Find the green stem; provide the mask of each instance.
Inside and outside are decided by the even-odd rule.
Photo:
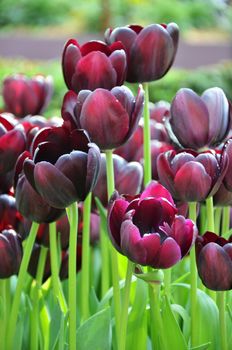
[[[0,344],[0,349],[5,349],[5,345],[7,326],[7,314],[6,295],[7,292],[6,287],[7,286],[6,284],[7,280],[6,279],[2,279],[1,281],[0,279],[0,327],[1,331]]]
[[[169,269],[165,269],[164,272],[164,287],[165,293],[168,299],[170,300],[171,294],[171,274],[172,270],[170,267]]]
[[[39,258],[37,271],[36,278],[36,282],[33,282],[31,286],[32,302],[33,308],[31,312],[31,316],[30,335],[31,335],[30,342],[30,348],[34,350],[37,350],[39,346],[39,290],[41,286],[43,277],[47,254],[47,248],[41,245],[41,249]]]
[[[225,303],[226,293],[223,291],[219,291],[221,292],[217,292],[217,297],[219,312],[219,318],[220,336],[220,342],[221,346],[220,349],[223,350],[228,350],[227,339],[227,330],[226,326],[227,326],[226,322]]]
[[[145,92],[144,116],[144,118],[143,137],[144,141],[143,140],[144,148],[144,186],[145,186],[150,182],[152,177],[151,164],[151,154],[150,149],[151,151],[150,123],[149,102],[149,85],[148,83],[144,83],[143,85]]]
[[[101,258],[102,265],[101,282],[101,294],[102,298],[108,290],[110,285],[109,276],[110,276],[109,267],[110,264],[109,259],[109,241],[108,241],[102,220],[101,219],[100,228],[100,238]]]
[[[128,259],[127,266],[127,270],[125,283],[123,299],[122,305],[121,316],[120,334],[118,350],[125,350],[126,348],[126,336],[127,332],[128,314],[129,302],[130,292],[131,280],[133,272],[134,264],[129,260]]]
[[[230,208],[229,206],[225,206],[223,209],[222,224],[222,235],[224,235],[229,231],[230,221]]]
[[[119,342],[120,336],[120,324],[121,320],[120,319],[121,307],[120,292],[119,283],[118,260],[117,253],[113,246],[114,245],[110,245],[110,253],[111,263],[112,273],[113,295],[114,306],[115,318],[115,322],[116,336],[117,342]],[[109,200],[115,188],[114,177],[114,172],[113,161],[112,150],[107,150],[106,152],[105,150],[106,158],[107,181],[107,186],[108,198]]]
[[[49,224],[50,236],[50,249],[51,269],[51,274],[53,289],[55,299],[58,299],[59,304],[61,309],[64,314],[66,314],[68,310],[67,307],[66,301],[64,296],[61,284],[59,277],[59,266],[58,261],[59,261],[57,249],[57,239],[56,228],[56,224],[57,223],[53,222]]]
[[[199,234],[202,235],[204,234],[207,229],[207,228],[206,207],[204,204],[200,204],[200,226],[199,230],[200,230]]]
[[[92,193],[90,193],[87,197],[84,202],[83,219],[82,245],[82,257],[81,280],[81,294],[82,292],[81,299],[82,322],[89,318],[89,300],[88,295],[89,297],[90,273],[90,217],[91,211]]]
[[[13,341],[15,338],[15,332],[18,314],[19,314],[19,310],[21,294],[23,290],[24,285],[27,273],[27,270],[30,258],[35,240],[39,224],[34,222],[33,221],[30,232],[25,245],[25,248],[19,271],[18,277],[17,284],[13,300],[12,308],[11,309],[8,327],[8,331],[6,343],[6,349],[11,350],[9,349],[13,349],[12,344],[13,346]]]
[[[214,221],[214,210],[213,201],[213,197],[210,197],[206,199],[206,203],[207,219],[207,227],[208,231],[214,232],[215,228]]]
[[[190,282],[191,286],[190,294],[191,308],[191,347],[194,347],[198,345],[197,342],[198,337],[197,330],[197,275],[195,246],[193,246],[190,252],[190,266],[191,278]],[[195,202],[190,202],[189,205],[189,217],[195,224],[196,222],[196,215],[197,203]]]
[[[76,350],[76,300],[77,294],[76,289],[76,271],[77,249],[77,244],[78,222],[78,211],[77,204],[73,203],[67,210],[68,217],[70,221],[70,228],[69,251],[69,255],[68,272],[69,280],[68,278],[69,298],[69,350]]]
[[[161,315],[160,306],[160,285],[159,283],[155,283],[151,285],[152,290],[153,308],[152,310],[154,314],[153,316],[154,318],[154,323],[151,323],[151,328],[153,328],[155,333],[155,343],[152,344],[154,349],[158,349],[167,350],[167,346],[164,335],[164,330],[163,323]]]
[[[215,210],[214,216],[215,228],[215,232],[216,232],[220,234],[221,223],[222,209],[221,207],[216,207]]]

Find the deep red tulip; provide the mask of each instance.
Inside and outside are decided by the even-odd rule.
[[[13,275],[18,273],[23,254],[22,249],[21,239],[19,235],[12,229],[4,229],[4,230],[0,232],[0,262],[1,260],[0,267],[0,278],[7,278]]]
[[[23,127],[17,123],[17,121],[10,115],[5,113],[0,115],[0,175],[1,175],[13,170],[17,159],[20,154],[25,150],[26,146],[26,136]]]
[[[217,291],[232,290],[232,239],[227,240],[211,232],[206,232],[203,236],[199,236],[196,241],[196,252],[198,272],[201,279],[204,285],[208,288]]]
[[[191,89],[183,88],[178,91],[171,104],[171,113],[170,124],[172,131],[180,144],[185,148],[199,149],[203,147],[216,145],[224,141],[230,129],[231,123],[231,113],[229,103],[222,89],[216,87],[205,90],[201,97],[199,96]]]
[[[45,108],[48,104],[52,96],[53,84],[51,76],[45,77],[41,75],[37,75],[29,79],[24,75],[20,74],[16,74],[8,77],[3,81],[3,97],[5,104],[6,111],[12,113],[16,116],[20,118],[24,117],[27,115],[36,115],[41,113]]]
[[[228,166],[228,158],[224,152],[220,154],[212,150],[200,153],[189,150],[185,150],[181,151],[169,151],[160,155],[157,160],[157,169],[160,182],[171,192],[173,197],[177,200],[180,200],[186,202],[198,202],[202,201],[216,193],[222,181]]]
[[[22,220],[22,216],[21,215],[18,211],[16,207],[16,202],[14,197],[10,195],[6,194],[2,194],[1,196],[0,194],[0,232],[4,230],[5,229],[11,229],[11,228],[17,231],[18,232],[19,225]]]
[[[124,86],[114,88],[110,91],[99,88],[92,92],[89,90],[83,90],[77,95],[70,90],[64,97],[62,109],[62,116],[65,122],[64,123],[70,128],[84,128],[88,133],[92,142],[94,142],[103,150],[114,149],[125,143],[132,135],[136,129],[143,110],[144,94],[142,87],[140,87],[136,99],[134,97],[130,89]]]
[[[114,154],[113,159],[115,179],[115,188],[119,194],[127,193],[129,195],[133,195],[139,192],[141,187],[143,176],[143,169],[141,165],[137,162],[128,162],[121,157]],[[107,186],[106,163],[106,159],[104,154],[101,154],[101,165],[99,174],[99,178],[97,182],[96,186],[93,192],[93,196],[99,198],[102,204],[106,207],[108,203]]]
[[[160,101],[154,104],[152,103],[149,104],[150,115],[150,119],[155,121],[159,123],[163,123],[165,119],[169,117],[170,115],[170,103],[166,101]]]
[[[125,79],[127,66],[126,57],[123,45],[120,42],[108,45],[100,41],[90,41],[81,46],[80,46],[76,40],[70,39],[66,44],[63,51],[62,64],[64,79],[68,89],[72,90],[78,93],[83,89],[94,90],[97,88],[111,89],[116,86],[122,85]]]
[[[58,127],[56,128],[46,128],[41,130],[34,139],[32,146],[33,160],[26,158],[23,165],[25,175],[30,184],[37,193],[52,207],[62,209],[67,207],[75,201],[83,201],[96,184],[100,165],[100,152],[97,146],[89,141],[87,134],[82,130],[74,130],[70,132],[64,127]]]
[[[175,23],[170,23],[167,25],[152,24],[144,28],[138,25],[132,25],[124,27],[115,28],[115,29],[108,28],[105,33],[105,39],[108,44],[111,44],[117,41],[121,41],[125,48],[127,56],[127,62],[128,68],[126,81],[131,82],[147,82],[159,79],[167,73],[171,66],[174,60],[178,45],[179,29]]]
[[[108,212],[108,223],[110,238],[113,244],[118,251],[126,256],[135,263],[151,266],[154,268],[169,268],[175,264],[188,253],[195,240],[197,233],[196,227],[192,221],[181,216],[175,215],[177,211],[170,193],[161,185],[156,182],[151,182],[141,194],[136,196],[113,196],[111,205]]]

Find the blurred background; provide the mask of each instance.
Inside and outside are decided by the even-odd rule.
[[[183,86],[190,87],[200,93],[208,87],[219,86],[224,89],[228,97],[232,99],[232,39],[232,1],[218,0],[92,0],[85,1],[68,0],[0,0],[0,78],[1,82],[8,74],[21,72],[30,75],[40,73],[53,75],[55,86],[55,92],[53,101],[47,113],[59,114],[59,110],[63,95],[66,90],[61,72],[60,61],[63,47],[66,40],[71,37],[75,38],[81,43],[91,39],[103,39],[103,34],[106,28],[135,23],[146,26],[151,23],[164,23],[175,22],[179,25],[181,34],[180,43],[174,66],[164,78],[151,85],[151,98],[154,102],[161,99],[170,101],[178,89]]]

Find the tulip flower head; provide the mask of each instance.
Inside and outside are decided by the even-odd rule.
[[[21,240],[20,236],[12,229],[5,229],[0,232],[0,262],[1,260],[0,269],[0,279],[3,278],[7,278],[13,275],[18,273],[23,254]]]
[[[90,41],[81,46],[80,46],[76,40],[70,39],[66,44],[64,48],[62,60],[63,75],[68,89],[72,90],[78,93],[83,89],[94,90],[97,88],[111,89],[116,86],[122,85],[125,79],[127,65],[126,62],[126,56],[123,45],[119,42],[108,45],[100,41]]]
[[[41,113],[45,109],[49,102],[51,98],[53,89],[53,84],[52,77],[50,76],[45,77],[41,75],[37,75],[29,79],[25,75],[19,74],[15,74],[17,75],[10,76],[5,79],[3,83],[3,98],[5,105],[6,111],[12,113],[19,118],[22,118],[28,115],[36,115]]]
[[[143,110],[144,94],[142,87],[140,87],[136,99],[128,87],[124,86],[116,87],[110,91],[101,88],[97,89],[92,92],[89,90],[83,90],[77,95],[70,90],[64,97],[62,109],[62,116],[64,120],[64,124],[71,129],[80,128],[85,129],[88,133],[91,141],[96,143],[101,150],[108,150],[116,148],[125,143],[132,135],[136,129]]]
[[[154,181],[152,181],[139,196],[113,195],[111,204],[108,211],[108,225],[110,238],[113,244],[118,251],[129,258],[132,261],[138,264],[150,266],[154,268],[168,268],[172,266],[182,259],[187,254],[194,243],[197,233],[197,229],[195,225],[192,221],[181,216],[176,215],[177,211],[170,193],[161,185]]]
[[[232,290],[232,237],[228,240],[221,237],[212,232],[206,232],[203,236],[199,236],[196,241],[196,250],[197,266],[199,275],[204,285],[208,288],[217,291]]]
[[[231,108],[227,99],[222,89],[216,87],[205,90],[201,96],[198,96],[192,89],[183,88],[178,91],[171,104],[171,116],[169,121],[172,133],[178,141],[180,145],[186,148],[191,148],[196,150],[208,146],[214,146],[224,141],[230,129],[231,123]]]
[[[128,67],[126,80],[133,83],[138,82],[147,82],[160,79],[166,74],[172,65],[176,54],[178,44],[179,32],[178,26],[174,23],[166,24],[152,24],[144,27],[137,25],[132,25],[123,27],[119,27],[114,29],[108,28],[105,33],[105,41],[109,44],[119,41],[121,41],[125,48],[127,56],[127,63]]]

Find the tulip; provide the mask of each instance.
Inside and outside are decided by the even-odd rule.
[[[66,44],[63,51],[62,64],[63,73],[65,82],[69,90],[73,90],[77,93],[84,89],[94,90],[97,88],[111,89],[118,85],[122,85],[125,79],[126,71],[127,67],[126,56],[123,45],[119,42],[109,45],[106,44],[100,41],[90,41],[81,46],[80,46],[76,40],[70,39]]]
[[[0,278],[4,279],[9,277],[18,273],[20,265],[22,258],[22,248],[21,239],[19,235],[12,229],[5,229],[0,232],[0,262],[1,260],[0,268]]]
[[[157,169],[160,182],[168,189],[176,200],[180,200],[184,202],[199,202],[204,200],[209,197],[213,196],[217,191],[222,181],[228,166],[228,159],[223,151],[220,155],[213,150],[199,153],[190,150],[178,151],[180,152],[172,151],[166,152],[160,155],[157,160]]]
[[[20,154],[25,150],[26,146],[26,138],[25,133],[23,127],[17,124],[16,120],[7,114],[1,114],[0,117],[0,175],[5,174],[13,170],[17,159]]]
[[[6,111],[13,113],[16,117],[22,118],[28,115],[36,115],[41,113],[45,108],[48,104],[51,98],[52,94],[53,84],[51,76],[45,77],[41,75],[36,75],[30,79],[24,75],[20,74],[16,74],[8,77],[3,81],[3,91],[2,93]]]
[[[197,233],[196,227],[192,221],[181,216],[175,215],[177,211],[170,193],[161,185],[154,181],[152,181],[139,196],[121,196],[114,194],[111,205],[108,211],[108,224],[110,239],[117,250],[134,262],[143,265],[147,265],[156,268],[168,268],[172,266],[182,259],[187,254],[194,243]]]
[[[49,206],[60,209],[64,209],[76,201],[83,201],[94,187],[96,183],[98,175],[100,163],[100,152],[97,146],[89,141],[87,134],[82,130],[74,130],[70,132],[64,127],[57,127],[55,128],[44,128],[37,134],[33,141],[32,147],[33,159],[25,159],[23,165],[23,170],[28,181],[33,188],[45,201]]]
[[[222,206],[220,207],[227,206],[231,206],[232,204],[232,192],[227,190],[223,183],[221,185],[215,194],[213,198],[213,202],[215,206]]]
[[[135,99],[130,89],[125,86],[115,87],[110,91],[100,88],[92,92],[89,90],[83,90],[77,95],[70,90],[64,97],[62,109],[62,116],[64,120],[64,124],[71,129],[80,128],[87,130],[91,140],[97,144],[101,150],[109,150],[118,147],[126,142],[132,135],[136,129],[143,110],[144,92],[141,86]]]
[[[219,291],[232,290],[232,237],[228,240],[221,237],[212,232],[206,232],[203,236],[199,236],[196,241],[196,248],[197,266],[199,275],[204,285],[208,288],[212,290]]]
[[[174,23],[170,23],[167,25],[151,24],[144,28],[138,25],[132,25],[124,27],[115,28],[115,29],[108,28],[105,33],[105,39],[108,44],[111,44],[117,41],[121,41],[125,48],[127,56],[127,62],[128,68],[126,80],[133,83],[138,82],[147,82],[159,79],[167,73],[173,63],[176,53],[178,44],[179,30],[178,26]]]
[[[113,159],[115,179],[115,188],[120,194],[125,193],[132,195],[139,192],[141,187],[143,175],[143,170],[141,165],[137,162],[128,162],[121,157],[114,154]],[[93,192],[93,196],[99,198],[102,204],[106,207],[108,203],[107,189],[106,162],[106,158],[104,154],[101,154],[101,163],[98,182],[97,180],[96,186]]]
[[[232,191],[232,178],[231,174],[232,170],[232,138],[230,138],[225,144],[223,149],[224,149],[226,154],[228,158],[228,168],[224,177],[223,182],[224,185],[228,191]]]
[[[12,228],[18,231],[19,225],[22,220],[22,218],[21,214],[17,211],[15,198],[13,196],[5,194],[1,194],[3,195],[0,195],[0,232],[5,229],[10,229]]]
[[[205,90],[201,97],[199,96],[191,89],[183,88],[178,91],[171,104],[171,116],[169,121],[170,123],[171,129],[179,143],[184,147],[188,148],[197,149],[208,146],[213,146],[219,144],[224,141],[230,129],[231,121],[231,113],[229,103],[222,89],[216,87]]]

